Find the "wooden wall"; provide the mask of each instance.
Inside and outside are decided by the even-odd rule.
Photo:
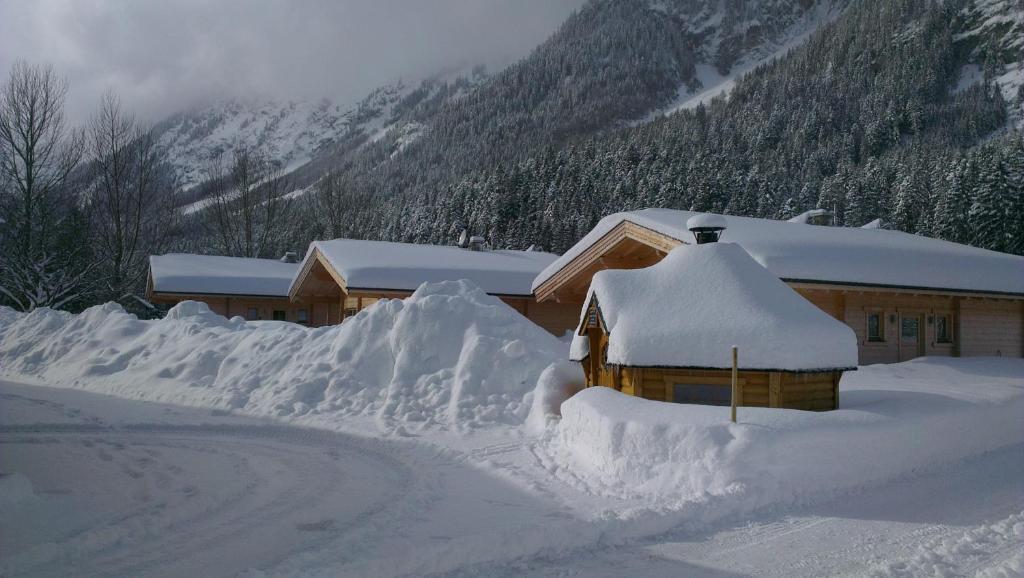
[[[833,410],[839,407],[838,383],[842,372],[800,373],[739,371],[738,376],[739,395],[737,402],[740,407],[768,407],[820,411]],[[588,386],[602,386],[620,389],[624,393],[658,401],[674,402],[674,384],[697,384],[721,387],[728,391],[731,387],[731,372],[727,370],[703,370],[660,368],[609,367],[598,364],[597,373],[585,371],[588,376]],[[589,359],[583,363],[586,369]]]
[[[285,321],[299,322],[299,311],[305,309],[308,321],[306,325],[315,327],[338,322],[339,304],[318,301],[314,303],[292,303],[286,298],[256,298],[241,296],[179,295],[163,295],[155,294],[151,300],[155,304],[173,305],[186,300],[205,302],[213,312],[228,318],[236,316],[248,318],[249,308],[257,308],[257,320],[273,320],[273,311],[285,311]]]
[[[606,365],[602,352],[608,339],[602,327],[587,329],[590,354],[582,363],[588,387],[600,386],[613,388],[629,394],[657,401],[674,402],[674,384],[706,385],[724,388],[722,394],[728,396],[731,389],[731,370],[706,370],[666,368],[615,367]],[[813,373],[738,371],[738,405],[746,407],[764,407],[822,411],[837,409],[839,405],[838,385],[842,372],[817,372]]]
[[[960,302],[960,314],[959,329],[963,338],[960,353],[965,356],[1001,356],[1020,357],[1024,356],[1024,301],[1019,301],[984,299],[965,299]]]
[[[922,355],[933,356],[965,356],[998,355],[1018,357],[1024,356],[1024,301],[934,294],[915,294],[907,292],[824,289],[814,289],[801,286],[795,288],[803,296],[827,313],[849,325],[857,335],[860,364],[891,363],[909,360]],[[919,316],[921,320],[922,343],[914,344],[901,340],[900,325],[904,316]],[[884,341],[869,342],[867,335],[868,313],[878,312],[883,320]],[[942,343],[937,339],[935,318],[946,314],[952,321],[952,343]]]

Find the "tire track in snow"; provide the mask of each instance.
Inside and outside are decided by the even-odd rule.
[[[282,519],[294,524],[302,538],[261,553],[258,566],[272,566],[298,553],[325,548],[363,527],[367,521],[400,504],[413,481],[413,474],[395,450],[381,442],[319,431],[270,426],[172,425],[137,424],[109,426],[90,424],[31,424],[0,427],[0,439],[7,451],[18,444],[31,444],[43,439],[79,446],[83,441],[117,443],[136,448],[171,450],[187,460],[175,466],[188,473],[188,462],[203,452],[223,462],[235,460],[236,474],[250,479],[245,485],[219,496],[217,502],[181,517],[165,514],[149,500],[123,510],[101,524],[70,535],[62,542],[41,552],[23,553],[1,563],[9,572],[64,575],[72,561],[77,575],[138,575],[181,574],[191,561],[212,558],[249,540],[263,528],[279,528]],[[373,489],[373,499],[355,509],[341,508],[347,516],[341,519],[324,518],[330,511],[324,504],[349,502],[349,495],[366,497],[366,487]],[[359,462],[364,489],[355,489],[345,481],[347,467]],[[234,570],[223,568],[229,574],[252,567],[251,560],[235,560]],[[156,498],[187,509],[188,504],[158,493]]]

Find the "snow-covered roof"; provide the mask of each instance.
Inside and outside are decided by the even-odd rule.
[[[738,243],[758,262],[779,278],[789,281],[867,285],[1024,295],[1024,257],[1016,256],[891,230],[821,226],[745,217],[725,216],[728,227],[723,233],[722,241]],[[595,228],[538,276],[532,284],[535,290],[621,222],[628,221],[686,243],[693,243],[693,235],[686,228],[687,219],[698,213],[668,209],[646,209],[638,211],[612,214],[602,219]]]
[[[608,335],[607,363],[651,367],[731,368],[731,346],[737,345],[740,369],[804,371],[855,368],[859,355],[855,334],[849,327],[820,310],[756,262],[743,248],[736,244],[719,242],[700,245],[680,245],[658,263],[645,269],[598,271],[593,279],[580,323],[586,322],[586,310],[595,297]],[[581,361],[588,353],[588,337],[577,334],[572,342],[571,359]]]
[[[459,247],[345,239],[326,240],[311,243],[306,259],[317,249],[337,273],[343,277],[349,290],[389,290],[414,291],[423,283],[468,279],[489,294],[532,296],[531,283],[536,276],[556,259],[556,255],[540,251],[490,250],[473,251]]]
[[[286,297],[291,283],[299,268],[299,263],[288,263],[273,259],[247,258],[190,254],[151,255],[150,266],[153,292],[160,293],[240,295]]]

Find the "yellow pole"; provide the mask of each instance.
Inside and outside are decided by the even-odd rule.
[[[738,386],[738,350],[736,346],[732,346],[732,363],[731,386],[731,421],[736,424],[737,418],[737,408]]]

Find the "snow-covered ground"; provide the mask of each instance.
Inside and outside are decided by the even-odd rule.
[[[551,415],[578,375],[572,365],[546,363],[566,356],[566,345],[535,329],[497,300],[465,284],[438,284],[405,301],[382,302],[339,327],[308,329],[282,323],[216,319],[193,305],[184,305],[163,321],[140,322],[107,305],[78,316],[41,311],[27,316],[0,308],[0,406],[0,575],[482,575],[998,575],[1024,573],[1024,419],[1024,361],[1017,359],[923,359],[896,365],[863,367],[844,376],[837,412],[740,409],[740,424],[729,425],[725,408],[658,404],[601,389],[584,390],[561,406],[562,418]]]

